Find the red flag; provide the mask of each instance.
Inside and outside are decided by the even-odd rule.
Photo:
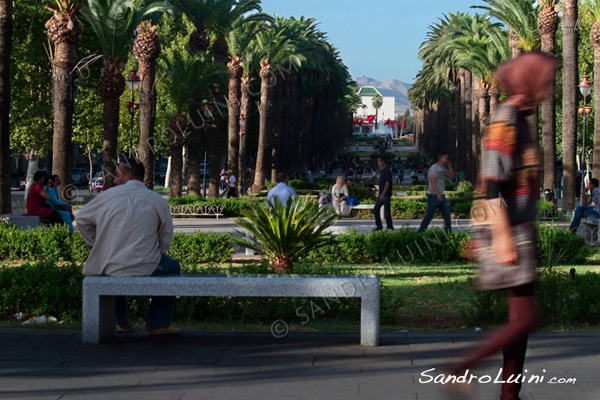
[[[406,128],[406,122],[404,118],[403,117],[402,121],[401,121],[399,126]]]

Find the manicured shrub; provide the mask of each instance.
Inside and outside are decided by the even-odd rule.
[[[553,266],[559,264],[583,264],[589,252],[589,247],[585,245],[585,239],[574,235],[566,229],[555,226],[539,226],[537,230],[537,243],[538,261],[541,267],[551,268]]]
[[[36,316],[44,314],[48,317],[53,316],[61,320],[72,322],[80,319],[81,313],[81,284],[83,277],[79,266],[72,264],[57,266],[52,261],[35,264],[26,264],[16,267],[0,267],[0,316],[5,318],[19,312],[27,316]]]
[[[175,233],[173,241],[167,254],[182,263],[196,264],[199,263],[220,262],[224,262],[229,260],[233,252],[231,236],[225,233],[218,234],[197,231],[190,235],[182,233]]]

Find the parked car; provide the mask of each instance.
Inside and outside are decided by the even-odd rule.
[[[75,185],[84,185],[88,183],[88,177],[87,173],[84,168],[72,168],[71,171],[72,183]]]
[[[164,185],[166,177],[167,168],[167,164],[161,164],[155,171],[155,182],[157,182]]]
[[[103,172],[101,171],[95,174],[91,181],[91,189],[94,190],[98,191],[98,192],[104,189],[104,187]]]

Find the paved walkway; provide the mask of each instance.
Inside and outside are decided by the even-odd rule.
[[[378,399],[421,400],[446,399],[439,384],[419,382],[437,374],[440,368],[482,337],[482,333],[421,332],[382,334],[381,346],[374,348],[359,347],[359,333],[291,333],[279,339],[268,333],[215,333],[185,332],[177,337],[150,337],[143,333],[120,334],[108,345],[82,345],[80,332],[74,330],[14,329],[0,329],[0,399],[103,399],[118,400],[223,399],[230,400],[277,399]],[[529,400],[596,400],[600,398],[598,375],[600,363],[600,332],[565,332],[561,333],[536,333],[530,339],[525,367],[527,381],[533,374],[544,378],[542,383],[524,383],[521,398]],[[499,399],[500,383],[475,383],[472,387],[477,400]],[[471,372],[484,381],[488,375],[493,382],[502,364],[497,356]]]

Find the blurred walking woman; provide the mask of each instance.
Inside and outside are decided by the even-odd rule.
[[[349,214],[352,208],[346,204],[349,196],[348,187],[344,183],[343,177],[339,176],[336,180],[336,184],[332,187],[332,203],[335,211],[339,219]]]
[[[475,229],[475,253],[478,263],[478,284],[481,289],[491,290],[506,289],[510,321],[462,361],[455,364],[451,370],[452,374],[459,375],[487,356],[502,350],[504,359],[503,370],[503,382],[500,400],[518,400],[521,387],[514,379],[523,371],[528,335],[536,323],[537,313],[534,297],[534,285],[536,277],[536,237],[534,225],[536,214],[536,202],[539,196],[539,178],[540,162],[537,135],[530,131],[525,117],[537,111],[537,105],[552,94],[558,60],[551,55],[538,51],[531,51],[503,64],[496,70],[495,79],[508,97],[498,106],[484,135],[482,168],[480,172],[479,190],[485,199],[478,201],[474,217],[477,223]]]

